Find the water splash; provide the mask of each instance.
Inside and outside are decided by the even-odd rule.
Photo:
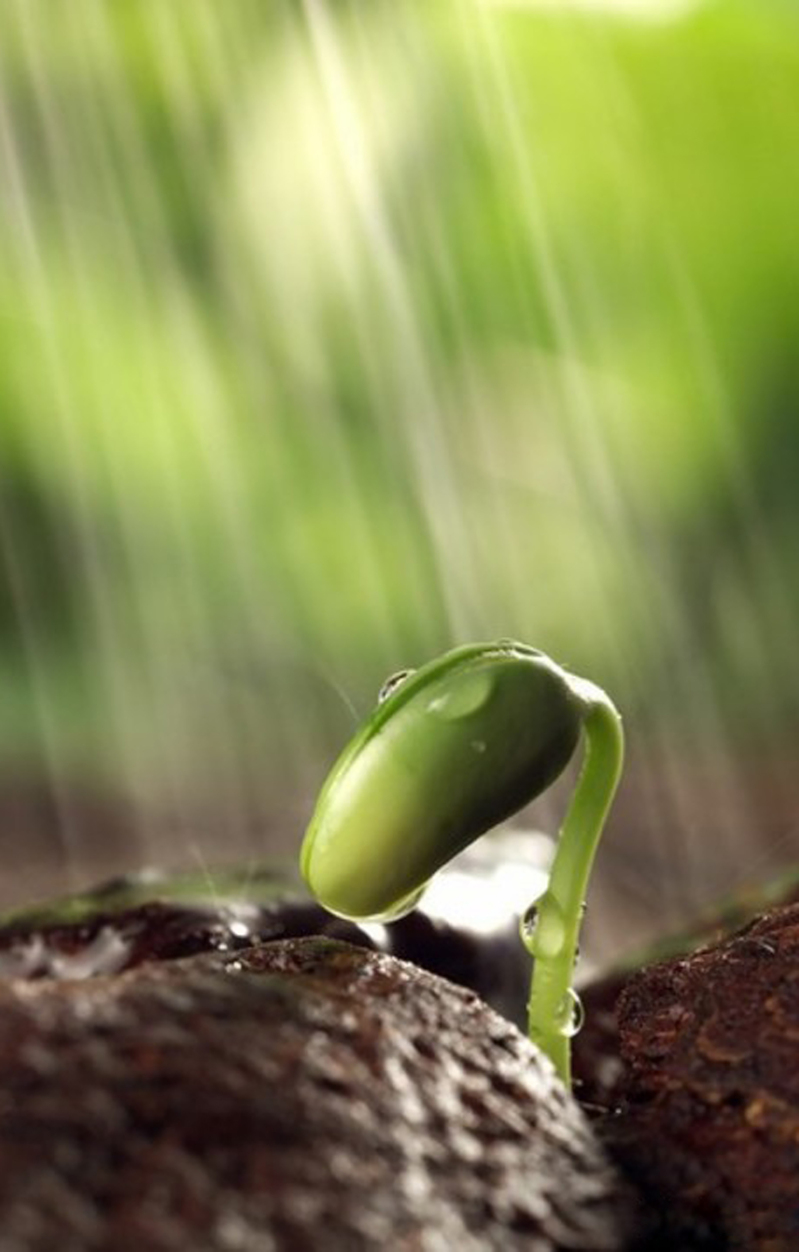
[[[97,976],[117,973],[125,966],[131,954],[131,943],[113,926],[103,926],[91,941],[74,953],[65,952],[47,944],[42,936],[36,935],[30,939],[14,945],[0,953],[0,977],[29,979],[46,976],[58,980],[81,980]]]

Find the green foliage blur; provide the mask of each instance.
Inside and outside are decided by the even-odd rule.
[[[587,5],[420,0],[192,0],[192,4],[8,1],[0,13],[0,751],[3,769],[97,779],[127,795],[242,803],[257,794],[279,809],[312,790],[386,673],[469,639],[518,636],[608,686],[640,734],[666,723],[687,737],[779,738],[797,719],[799,400],[799,9],[786,3]]]

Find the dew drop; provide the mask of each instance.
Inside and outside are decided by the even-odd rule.
[[[407,668],[394,673],[387,678],[379,689],[377,700],[378,705],[381,704],[416,671],[411,668]]]
[[[521,920],[520,931],[522,941],[527,949],[533,956],[546,959],[555,957],[562,951],[566,936],[565,919],[560,905],[552,892],[546,891],[528,907]]]
[[[459,720],[467,717],[479,710],[488,701],[494,686],[494,679],[489,673],[479,672],[461,678],[439,694],[433,697],[428,706],[429,711],[444,720],[450,721]]]
[[[568,1038],[574,1037],[583,1026],[585,1014],[581,999],[575,991],[570,988],[561,999],[555,1011],[555,1025],[560,1034]]]

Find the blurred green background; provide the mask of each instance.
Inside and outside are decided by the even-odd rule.
[[[3,901],[14,902],[148,861],[193,865],[296,850],[316,787],[386,674],[465,640],[518,636],[604,683],[625,711],[632,756],[597,887],[664,925],[712,896],[795,858],[799,500],[799,9],[791,3],[498,4],[466,0],[75,1],[5,0],[0,17],[0,822]],[[531,819],[553,827],[562,801],[556,794]]]

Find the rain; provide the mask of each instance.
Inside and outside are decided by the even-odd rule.
[[[799,106],[799,16],[782,3],[582,3],[386,0],[158,3],[5,1],[0,19],[0,827],[2,907],[15,908],[149,865],[193,871],[295,858],[318,785],[387,679],[465,641],[513,637],[534,645],[608,689],[625,716],[629,765],[597,863],[587,927],[598,960],[695,918],[720,898],[765,883],[794,864],[799,846],[794,740],[799,712],[797,539],[799,255],[795,240]],[[568,792],[564,783],[514,821],[523,830],[555,833]]]

